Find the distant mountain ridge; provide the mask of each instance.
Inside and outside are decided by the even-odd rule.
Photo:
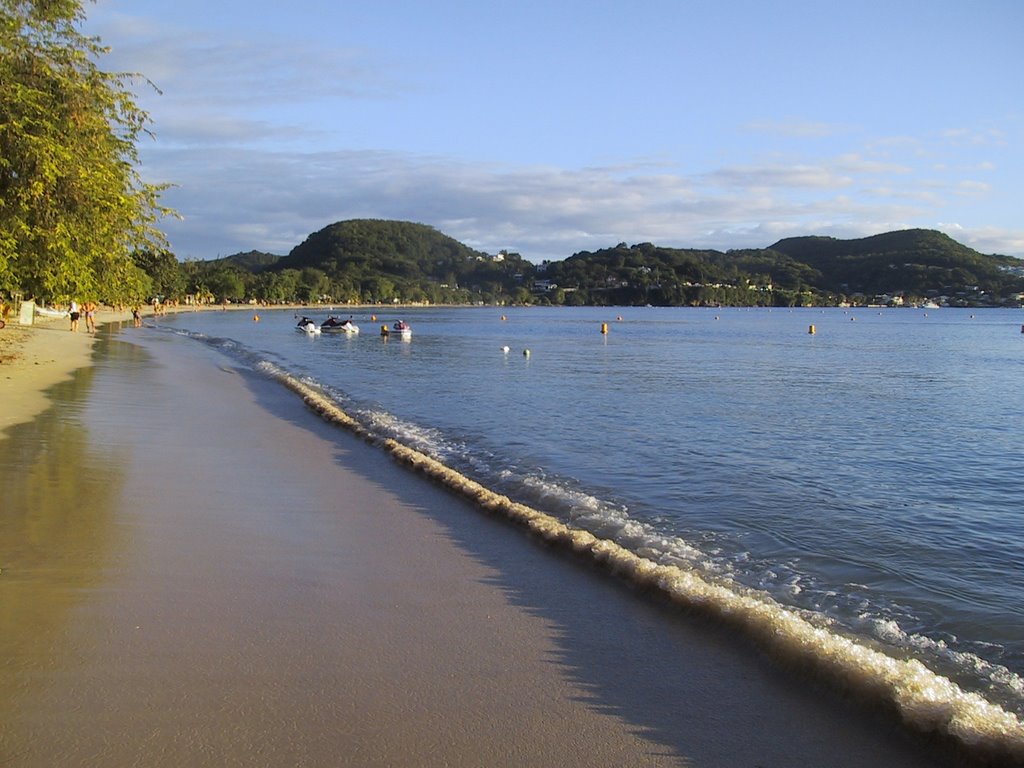
[[[231,265],[252,272],[257,273],[275,265],[282,258],[281,256],[259,251],[254,250],[235,254],[215,260],[208,263],[215,264],[222,263]]]
[[[973,306],[1013,303],[1024,290],[1024,261],[1005,256],[982,254],[935,230],[909,229],[854,239],[813,236],[785,238],[766,248],[723,251],[673,248],[644,243],[628,246],[624,243],[594,252],[581,251],[563,260],[536,265],[513,253],[488,254],[475,250],[428,225],[394,220],[355,219],[337,222],[313,233],[284,257],[251,250],[209,263],[208,273],[226,269],[262,298],[281,300],[286,296],[325,296],[337,301],[367,302],[394,301],[443,303],[498,302],[589,304],[786,304],[876,301],[898,295],[910,298],[944,297],[954,304]]]

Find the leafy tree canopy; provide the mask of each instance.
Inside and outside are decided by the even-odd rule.
[[[123,302],[140,298],[133,294],[146,288],[129,256],[133,249],[162,250],[166,244],[155,223],[170,211],[157,203],[163,187],[144,183],[138,173],[137,141],[146,130],[148,116],[137,106],[130,88],[133,75],[104,72],[97,64],[107,49],[77,30],[85,15],[81,0],[0,0],[0,292],[20,291],[43,299],[62,300],[75,296]]]

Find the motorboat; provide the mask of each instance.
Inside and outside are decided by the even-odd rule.
[[[391,335],[395,335],[406,341],[410,340],[412,336],[412,331],[411,326],[403,321],[394,322],[392,328],[385,324],[381,326],[381,336],[388,339]]]
[[[321,331],[320,327],[310,318],[303,316],[296,326],[297,331],[310,335],[319,335]]]
[[[335,333],[358,334],[360,328],[349,319],[342,321],[332,316],[320,325],[320,330],[325,333]]]

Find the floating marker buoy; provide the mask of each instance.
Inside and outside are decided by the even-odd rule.
[[[506,345],[501,348],[503,353],[507,355],[510,351],[510,348]]]
[[[608,332],[608,324],[606,323],[602,323],[601,326],[601,333],[603,334],[607,334]]]
[[[816,333],[816,329],[815,325],[810,325],[808,329],[808,334],[813,335]]]
[[[381,324],[380,336],[385,337],[389,336],[390,331],[389,331],[388,327],[386,324],[382,325]]]
[[[524,349],[523,353],[524,357],[530,357],[531,353],[532,352],[528,349]]]
[[[372,314],[371,316],[371,320],[372,322],[376,322],[377,318],[375,314]]]
[[[616,317],[617,322],[618,321],[622,321],[623,319],[621,315],[620,315]]]
[[[259,322],[260,318],[258,314],[254,314],[253,319],[254,322]]]
[[[504,315],[501,315],[501,318],[499,318],[503,321],[506,321],[507,319],[508,318]]]

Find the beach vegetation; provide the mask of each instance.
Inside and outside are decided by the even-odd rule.
[[[140,177],[137,142],[148,134],[149,115],[138,107],[132,88],[145,79],[133,74],[107,72],[99,65],[107,49],[97,40],[78,31],[85,16],[82,0],[0,0],[0,290],[53,301],[93,295],[112,302],[145,286],[130,256],[134,250],[161,250],[167,246],[156,222],[172,212],[158,202],[166,186],[147,183]]]

